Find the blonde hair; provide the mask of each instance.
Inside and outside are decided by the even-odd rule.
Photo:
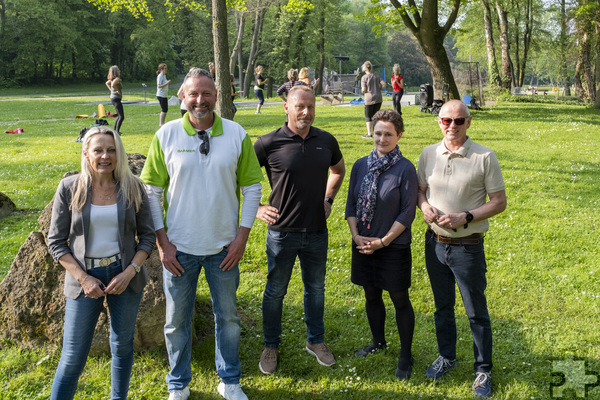
[[[264,67],[262,65],[258,65],[255,69],[255,73],[259,73],[259,71],[264,71]]]
[[[309,76],[309,71],[308,67],[302,67],[300,71],[298,77],[299,79],[308,78]]]
[[[117,65],[114,65],[109,68],[107,79],[112,81],[114,79],[118,77],[119,69]]]
[[[167,65],[165,63],[161,63],[160,65],[159,63],[158,69],[156,73],[158,76],[162,71],[163,69],[167,68]]]
[[[81,167],[81,171],[78,177],[77,184],[73,186],[73,194],[70,206],[74,209],[80,211],[86,203],[89,189],[92,184],[92,168],[85,154],[88,150],[92,136],[103,134],[111,135],[114,139],[116,152],[116,165],[113,173],[113,177],[119,184],[119,194],[125,202],[127,208],[134,206],[136,213],[141,206],[144,187],[142,182],[138,177],[133,174],[129,168],[127,156],[120,135],[112,129],[104,127],[94,127],[85,134],[82,145]]]
[[[293,68],[289,70],[287,74],[288,80],[293,81],[297,81],[298,79],[298,70]]]
[[[399,64],[394,64],[393,69],[394,72],[397,71],[399,75],[400,73],[400,68]]]
[[[370,73],[372,69],[372,65],[370,61],[365,61],[363,65],[362,64],[363,70],[369,71]]]

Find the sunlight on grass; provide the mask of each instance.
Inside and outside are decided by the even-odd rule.
[[[574,357],[586,360],[588,370],[600,372],[597,323],[600,312],[600,259],[598,201],[600,189],[600,121],[596,110],[575,106],[501,103],[482,112],[475,112],[469,133],[474,140],[495,150],[504,174],[508,199],[507,211],[490,220],[490,230],[485,240],[488,263],[488,298],[494,336],[494,399],[549,399],[553,360]],[[243,316],[241,354],[244,389],[251,399],[459,399],[472,397],[472,343],[468,322],[460,301],[457,305],[459,366],[438,384],[431,384],[424,376],[425,369],[437,356],[433,318],[434,307],[423,255],[424,222],[419,210],[413,226],[413,268],[411,296],[417,319],[413,350],[416,365],[409,383],[398,383],[393,375],[400,347],[389,297],[386,330],[389,349],[364,359],[353,359],[353,352],[371,341],[361,288],[350,283],[350,236],[343,214],[349,174],[352,164],[371,150],[373,143],[360,137],[365,133],[363,107],[318,106],[315,126],[328,130],[338,138],[346,163],[347,177],[334,204],[329,222],[330,238],[326,292],[326,340],[337,356],[337,364],[329,369],[321,366],[304,350],[303,293],[300,272],[296,268],[285,300],[280,365],[274,376],[264,377],[256,367],[263,347],[261,301],[266,278],[265,223],[256,221],[242,262],[238,305]],[[0,113],[5,129],[24,127],[23,135],[0,135],[0,190],[9,196],[25,214],[15,214],[0,221],[0,276],[5,276],[20,245],[32,230],[36,230],[38,213],[49,202],[63,173],[79,169],[80,145],[74,142],[80,129],[94,121],[71,119],[71,114],[92,113],[97,109],[97,97],[83,99],[11,101],[0,102]],[[59,353],[50,349],[18,350],[8,342],[1,342],[0,379],[6,399],[47,399]],[[164,376],[169,370],[164,348],[136,355],[130,393],[131,399],[164,399],[167,395]],[[422,148],[442,139],[433,115],[418,113],[418,107],[404,107],[406,131],[399,144],[404,155],[416,165]],[[123,140],[128,151],[145,154],[158,124],[158,105],[126,105]],[[216,398],[218,379],[214,371],[214,338],[209,335],[194,349],[192,398]],[[282,104],[264,107],[262,115],[255,115],[253,103],[240,102],[236,119],[254,139],[282,125],[286,119]],[[108,398],[110,390],[109,357],[89,358],[77,397],[83,399]],[[202,279],[198,291],[201,301],[209,302],[207,286]],[[600,398],[600,387],[589,390],[588,398]],[[172,106],[167,120],[178,118],[178,109]],[[263,203],[268,201],[268,182],[264,179]]]

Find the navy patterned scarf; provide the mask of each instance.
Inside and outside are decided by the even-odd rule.
[[[394,149],[384,156],[379,158],[377,156],[377,150],[374,148],[367,158],[367,166],[368,170],[362,182],[356,207],[357,219],[367,224],[367,229],[370,229],[370,223],[373,218],[375,210],[377,191],[379,176],[397,163],[403,157],[399,149],[398,144]]]

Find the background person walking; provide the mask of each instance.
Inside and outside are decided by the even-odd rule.
[[[156,96],[159,102],[161,109],[160,117],[159,122],[159,126],[162,126],[165,122],[166,117],[168,110],[168,87],[171,81],[166,79],[167,66],[164,62],[158,65],[157,76],[157,91]]]
[[[109,69],[106,85],[110,92],[110,98],[111,102],[115,109],[117,116],[115,123],[114,129],[120,134],[121,125],[124,119],[124,112],[122,102],[122,83],[120,77],[120,71],[117,65],[112,65]]]

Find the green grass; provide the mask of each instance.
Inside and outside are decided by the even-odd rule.
[[[495,150],[503,170],[508,198],[507,211],[493,218],[485,245],[488,262],[488,298],[494,336],[494,399],[551,399],[552,362],[570,357],[585,359],[588,371],[600,372],[600,348],[597,324],[600,311],[600,259],[598,201],[600,174],[600,120],[596,111],[575,105],[501,103],[475,114],[469,134],[476,141]],[[265,224],[257,220],[241,265],[241,282],[238,296],[242,319],[241,357],[244,389],[251,399],[471,399],[472,367],[472,340],[461,301],[457,303],[459,366],[436,385],[424,378],[424,370],[437,355],[433,318],[434,306],[423,257],[424,222],[419,210],[413,226],[413,272],[411,296],[417,319],[413,351],[417,363],[409,383],[398,383],[393,376],[399,345],[391,303],[386,299],[389,312],[386,328],[389,350],[357,361],[352,352],[370,341],[361,288],[350,283],[350,236],[343,214],[348,176],[335,202],[329,222],[330,236],[326,301],[326,339],[336,355],[338,364],[330,368],[321,367],[305,351],[301,277],[295,271],[285,302],[283,323],[284,329],[279,368],[273,376],[263,376],[256,366],[262,350],[261,300],[266,278]],[[79,130],[92,120],[71,120],[71,113],[93,113],[97,98],[66,100],[0,101],[0,118],[3,129],[25,128],[23,135],[0,134],[0,187],[22,211],[0,221],[0,277],[6,274],[19,246],[37,225],[36,220],[42,208],[49,202],[63,173],[79,168],[80,146],[74,142]],[[10,399],[47,399],[60,352],[52,349],[22,350],[5,341],[0,344],[0,384],[4,389],[0,397]],[[371,150],[373,144],[359,137],[366,132],[362,107],[319,106],[315,125],[333,133],[339,140],[349,173],[352,164]],[[131,399],[163,399],[167,396],[164,378],[169,366],[163,348],[136,355],[130,393]],[[145,154],[158,123],[159,106],[125,105],[124,142],[128,151]],[[442,139],[433,116],[418,112],[418,107],[403,108],[407,131],[400,142],[401,151],[416,165],[421,149]],[[217,399],[218,378],[214,370],[214,338],[209,334],[194,347],[193,364],[192,399]],[[85,399],[108,398],[110,390],[110,359],[106,357],[89,358],[76,398]],[[282,105],[264,107],[261,116],[242,104],[235,119],[255,138],[280,126],[286,120]],[[207,304],[210,298],[204,281],[198,289],[200,303]],[[600,388],[589,390],[588,398],[600,398]],[[172,107],[167,119],[174,119],[179,115],[176,107]],[[574,398],[575,391],[565,391],[565,398]]]

